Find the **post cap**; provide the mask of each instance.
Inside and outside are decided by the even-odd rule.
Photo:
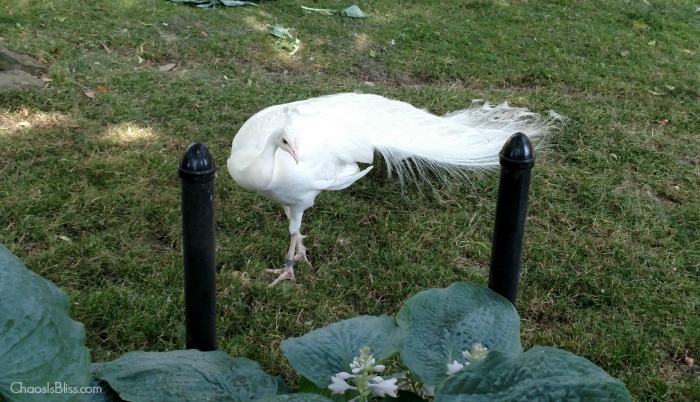
[[[505,143],[499,154],[500,158],[500,164],[503,166],[514,169],[531,169],[535,163],[535,156],[532,144],[529,138],[523,132],[519,132],[512,135]]]
[[[193,143],[188,148],[181,159],[178,168],[179,172],[179,176],[183,179],[195,182],[205,182],[209,181],[215,177],[216,167],[215,161],[209,150],[202,143]]]

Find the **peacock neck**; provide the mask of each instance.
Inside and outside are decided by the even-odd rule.
[[[255,191],[263,190],[269,187],[273,179],[276,151],[278,147],[272,135],[261,149],[257,149],[245,147],[237,151],[232,153],[227,163],[230,174],[238,184],[247,189]]]
[[[276,153],[278,146],[274,135],[269,137],[262,151],[254,161],[256,172],[258,172],[261,185],[263,182],[266,188],[271,182],[273,178],[275,167]]]

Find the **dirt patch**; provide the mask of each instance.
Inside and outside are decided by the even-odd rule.
[[[406,74],[397,74],[388,71],[382,63],[372,58],[367,58],[360,64],[354,64],[353,69],[353,74],[366,83],[391,87],[410,86],[418,86],[430,84],[434,82],[428,77],[417,77]]]

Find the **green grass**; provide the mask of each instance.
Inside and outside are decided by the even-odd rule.
[[[85,324],[93,361],[110,360],[131,350],[170,350],[184,347],[184,334],[178,161],[189,143],[202,140],[211,150],[220,168],[216,186],[220,349],[260,361],[268,372],[295,378],[278,348],[279,341],[357,314],[396,313],[403,301],[420,290],[462,280],[486,283],[497,186],[497,174],[476,175],[467,183],[457,183],[439,199],[427,193],[402,192],[381,168],[345,191],[324,193],[305,217],[304,229],[314,267],[297,269],[298,282],[269,289],[265,268],[280,266],[289,236],[281,207],[237,187],[224,170],[230,142],[240,125],[257,111],[269,105],[342,91],[370,92],[404,100],[439,114],[464,107],[474,98],[505,101],[543,113],[551,108],[571,119],[565,129],[552,136],[534,171],[518,306],[525,346],[552,345],[584,356],[625,382],[637,401],[700,401],[700,375],[683,363],[684,356],[700,359],[700,46],[700,15],[693,1],[399,1],[358,1],[370,19],[356,20],[302,13],[300,5],[339,8],[336,1],[264,1],[260,7],[201,10],[159,0],[83,2],[17,0],[0,4],[0,35],[4,46],[49,61],[52,81],[43,92],[0,92],[0,239],[32,269],[66,290],[72,299],[72,316]],[[265,29],[275,22],[291,28],[301,41],[301,49],[291,57]],[[176,71],[160,72],[158,66],[176,62]],[[95,91],[94,101],[83,94],[86,88]]]

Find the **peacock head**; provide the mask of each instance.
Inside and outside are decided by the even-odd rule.
[[[278,136],[278,147],[282,150],[290,154],[297,164],[299,164],[298,145],[296,136],[293,135],[285,130],[281,130]]]

